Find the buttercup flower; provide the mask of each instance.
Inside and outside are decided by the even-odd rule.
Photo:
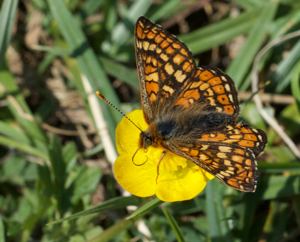
[[[156,195],[161,201],[171,202],[187,200],[194,198],[197,195],[205,188],[207,181],[215,177],[204,170],[192,162],[170,152],[166,153],[161,162],[159,168],[159,175],[157,180],[157,164],[164,149],[162,148],[155,148],[151,146],[147,147],[147,151],[145,154],[144,149],[139,149],[135,156],[134,155],[138,148],[138,143],[140,135],[140,130],[136,128],[133,124],[124,117],[118,125],[116,131],[116,136],[117,148],[119,155],[114,165],[114,173],[117,180],[123,188],[132,194],[141,197],[146,197]],[[142,110],[135,110],[126,116],[135,122],[142,130],[146,130],[148,126],[144,119]]]

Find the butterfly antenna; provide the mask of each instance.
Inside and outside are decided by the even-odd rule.
[[[110,102],[98,91],[96,91],[96,95],[102,100],[111,106],[126,118],[143,133],[145,132],[143,131],[142,131],[140,127],[139,127],[131,120],[120,110]]]

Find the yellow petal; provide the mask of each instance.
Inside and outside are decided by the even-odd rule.
[[[117,180],[120,185],[126,190],[132,194],[141,197],[146,197],[151,196],[155,194],[156,186],[156,178],[157,172],[156,166],[151,162],[147,162],[141,166],[136,166],[132,161],[132,155],[128,154],[129,155],[123,155],[118,157],[114,165],[114,173]],[[144,160],[140,157],[146,158],[144,154],[140,154],[138,153],[135,160]]]
[[[116,132],[117,149],[120,155],[117,159],[114,165],[114,172],[117,180],[124,189],[137,196],[142,197],[152,196],[156,193],[157,197],[164,201],[172,202],[192,199],[204,189],[207,180],[213,179],[214,176],[206,172],[193,163],[171,152],[168,152],[160,163],[158,181],[156,185],[157,173],[157,165],[164,150],[165,149],[151,146],[147,148],[147,154],[143,149],[139,149],[136,155],[134,155],[138,148],[138,143],[141,131],[128,120],[124,117],[117,127]],[[141,130],[146,130],[148,126],[144,119],[142,110],[136,110],[127,115]]]
[[[141,131],[130,122],[127,118],[123,117],[123,118],[116,128],[116,140],[117,150],[120,155],[127,153],[133,153],[137,150],[139,138]],[[128,118],[134,122],[137,126],[141,128],[141,130],[146,130],[148,126],[143,117],[143,113],[142,110],[136,110],[126,115]]]
[[[163,201],[170,202],[189,200],[196,196],[205,188],[207,180],[211,180],[209,179],[214,176],[212,176],[196,165],[188,160],[186,168],[181,168],[174,172],[165,173],[160,175],[156,190],[156,194],[159,199]]]

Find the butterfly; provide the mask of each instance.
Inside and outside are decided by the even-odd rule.
[[[219,70],[205,66],[197,67],[190,51],[185,44],[160,26],[141,16],[137,21],[135,28],[135,43],[137,70],[139,75],[141,102],[145,121],[149,126],[147,130],[141,132],[139,140],[139,147],[146,150],[148,146],[161,147],[167,152],[172,152],[193,162],[225,184],[238,190],[246,192],[252,192],[256,191],[258,174],[256,158],[263,150],[267,142],[267,138],[263,130],[255,129],[245,124],[238,124],[237,120],[239,113],[239,103],[235,86],[231,78]]]

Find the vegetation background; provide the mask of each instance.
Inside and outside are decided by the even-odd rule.
[[[275,129],[269,126],[259,113],[254,103],[248,99],[251,94],[252,66],[258,51],[272,41],[300,28],[300,1],[288,0],[234,0],[230,1],[196,0],[37,0],[2,0],[1,4],[0,27],[0,241],[189,241],[239,241],[244,242],[261,241],[300,241],[300,161],[280,137]],[[171,203],[162,203],[156,199],[150,200],[130,196],[124,197],[113,176],[110,162],[114,156],[114,151],[109,152],[97,131],[95,121],[102,112],[109,128],[110,138],[114,145],[114,131],[122,116],[99,100],[95,105],[91,100],[96,90],[100,90],[109,100],[126,113],[140,107],[138,78],[136,74],[133,29],[137,18],[142,15],[161,25],[177,36],[191,49],[198,64],[220,68],[231,76],[239,90],[242,103],[241,118],[253,126],[267,132],[268,146],[258,160],[260,174],[257,191],[253,194],[240,192],[223,185],[214,178],[200,195],[190,201]],[[259,65],[260,86],[264,87],[260,92],[265,111],[278,121],[283,130],[300,147],[300,87],[299,83],[300,65],[300,40],[298,36],[272,48],[262,58]],[[131,213],[129,205],[142,207],[129,220],[124,219]],[[61,223],[46,225],[59,219],[64,219]],[[263,86],[270,79],[270,85]]]

